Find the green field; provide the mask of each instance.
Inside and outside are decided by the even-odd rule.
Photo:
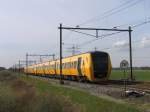
[[[29,77],[19,74],[12,74],[8,72],[7,73],[1,72],[0,75],[0,104],[4,104],[0,106],[0,111],[5,112],[11,112],[9,111],[18,112],[40,112],[42,109],[42,112],[139,112],[141,111],[134,106],[136,105],[131,105],[127,103],[123,102],[119,102],[106,99],[102,97],[97,97],[87,92],[77,90],[68,88],[62,85],[54,85],[47,81],[42,80]]]
[[[133,70],[133,77],[136,79],[134,80],[141,81],[150,81],[150,70]],[[112,72],[110,78],[111,79],[118,80],[119,79],[123,79],[124,75],[124,72],[120,70],[112,70]],[[130,75],[130,71],[128,71],[130,70],[126,71],[126,77],[130,77],[129,73]]]

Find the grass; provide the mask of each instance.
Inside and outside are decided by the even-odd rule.
[[[54,94],[51,92],[39,92],[36,87],[31,83],[26,82],[28,81],[24,81],[13,75],[9,72],[5,71],[6,72],[0,72],[0,112],[80,112],[80,106],[79,108],[76,104],[72,104],[72,102],[67,98],[61,95]]]
[[[57,94],[59,96],[63,96],[71,100],[73,104],[77,104],[80,109],[81,112],[141,112],[133,106],[131,106],[127,104],[126,103],[122,104],[107,100],[106,99],[97,97],[86,92],[72,89],[59,85],[51,85],[49,82],[36,79],[30,77],[26,78],[26,77],[21,75],[20,77],[22,80],[26,80],[28,82],[33,83],[38,90],[39,91],[42,93],[48,93]]]
[[[133,70],[133,73],[135,80],[140,81],[150,81],[150,70]],[[123,71],[119,70],[113,70],[111,75],[110,78],[111,79],[118,80],[119,79],[123,79],[124,75]],[[130,72],[130,71],[127,71],[126,74],[127,77],[131,77],[129,76]]]
[[[68,112],[140,112],[142,111],[138,109],[134,106],[136,105],[131,105],[127,103],[121,102],[115,102],[107,98],[94,96],[87,92],[68,88],[62,85],[57,84],[55,85],[50,83],[50,82],[37,79],[30,77],[27,78],[24,74],[13,73],[6,71],[3,72],[0,72],[0,112],[12,112],[10,111],[17,112]],[[123,72],[120,71],[113,71],[114,73],[116,72],[119,74],[115,75],[117,74],[113,75],[116,76],[113,78],[119,78],[121,73]],[[138,73],[140,72],[142,71],[138,71]]]

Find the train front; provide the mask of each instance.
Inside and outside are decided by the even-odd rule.
[[[104,80],[108,80],[108,79],[110,76],[111,71],[112,67],[110,58],[109,54],[105,52],[95,51],[96,52],[92,52],[91,54],[93,66],[93,73],[95,80],[95,81]]]

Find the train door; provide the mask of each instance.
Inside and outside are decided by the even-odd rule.
[[[81,67],[82,58],[80,58],[82,57],[78,58],[78,62],[77,67],[78,73],[81,77],[82,74]]]

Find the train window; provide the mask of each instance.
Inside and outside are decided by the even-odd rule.
[[[66,70],[66,63],[64,63],[64,67]]]
[[[55,65],[53,63],[53,69],[55,69]]]
[[[69,66],[71,69],[71,62],[69,62]]]
[[[67,63],[67,68],[69,68],[69,63]]]
[[[74,68],[74,62],[72,62],[72,68]]]
[[[67,68],[69,68],[69,63],[67,63]]]
[[[70,61],[70,69],[72,65],[72,64]]]
[[[88,57],[86,57],[86,63],[88,63]]]
[[[83,59],[83,61],[82,65],[83,63],[83,67],[85,63]]]
[[[63,63],[63,70],[65,67],[65,63]]]
[[[69,69],[69,61],[67,64],[67,68]]]
[[[70,68],[70,63],[68,61],[68,68]]]
[[[72,68],[72,62],[70,62],[71,67],[69,68]]]
[[[60,66],[58,63],[58,68],[59,70]]]
[[[72,62],[70,62],[70,68],[72,68]]]
[[[64,63],[64,68],[66,68],[66,63]]]
[[[67,62],[66,64],[66,70],[67,68]]]
[[[74,63],[73,66],[74,69],[75,67],[75,61],[72,63]]]
[[[60,67],[58,63],[57,65],[57,69],[61,68]]]
[[[69,68],[71,68],[71,62],[69,62]]]
[[[74,62],[72,62],[72,68],[74,68]]]
[[[74,64],[74,68],[77,68],[77,61],[75,61]]]
[[[69,61],[69,68],[71,68],[71,63]]]
[[[72,69],[73,67],[73,61],[72,63]]]
[[[58,64],[56,64],[56,69],[58,69]]]
[[[47,70],[47,65],[45,65],[45,69]]]
[[[63,67],[65,70],[65,64],[64,62]]]
[[[75,61],[75,68],[77,68],[77,61]]]
[[[68,61],[68,68],[70,68],[70,63]]]
[[[76,69],[78,66],[78,62],[76,60]]]

